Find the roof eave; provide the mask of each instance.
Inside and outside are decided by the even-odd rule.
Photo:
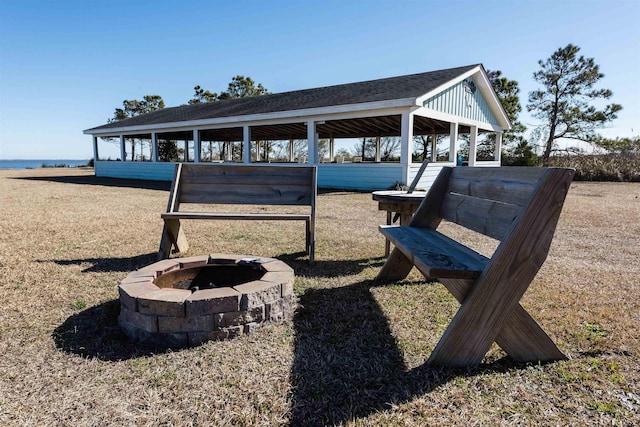
[[[395,108],[412,107],[416,105],[416,97],[398,99],[363,103],[339,105],[304,109],[255,114],[224,117],[218,117],[195,120],[162,123],[142,125],[104,128],[97,127],[84,130],[83,134],[96,136],[117,134],[123,132],[135,132],[161,130],[167,130],[176,128],[195,127],[208,125],[233,124],[238,125],[242,123],[263,121],[277,119],[285,119],[296,118],[300,120],[309,117],[321,116]]]

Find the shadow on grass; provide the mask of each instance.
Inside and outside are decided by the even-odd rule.
[[[367,258],[352,260],[328,260],[316,259],[314,265],[309,265],[307,256],[304,251],[290,254],[282,254],[276,257],[278,259],[284,262],[294,269],[296,275],[301,276],[315,278],[323,278],[356,275],[369,268],[376,267],[382,267],[386,259],[382,257],[371,259]]]
[[[94,175],[85,175],[83,176],[48,176],[26,177],[15,177],[12,179],[39,181],[43,181],[60,183],[86,185],[90,185],[114,187],[143,189],[164,190],[169,191],[171,186],[171,181],[165,181],[142,180],[115,178],[101,177],[97,177]]]
[[[291,372],[292,410],[290,426],[338,425],[350,420],[365,417],[373,413],[389,409],[395,404],[400,404],[430,392],[439,386],[457,377],[473,376],[483,372],[504,372],[526,366],[505,358],[489,364],[483,364],[475,368],[461,369],[436,368],[423,365],[413,369],[408,369],[389,326],[386,316],[370,292],[375,283],[368,281],[340,288],[326,289],[309,289],[299,299],[300,306],[294,318],[295,338],[295,354]]]
[[[120,311],[120,304],[118,300],[112,300],[88,309],[71,316],[62,324],[53,331],[52,338],[57,348],[62,351],[88,358],[95,358],[106,361],[118,361],[147,356],[154,354],[160,354],[170,350],[143,346],[130,342],[119,327],[117,319]]]
[[[51,260],[54,262],[59,265],[65,266],[74,265],[82,265],[88,263],[93,265],[82,270],[82,272],[131,272],[157,261],[157,252],[145,254],[130,257],[93,258],[76,259],[72,260]],[[49,260],[41,260],[37,262],[48,262]]]

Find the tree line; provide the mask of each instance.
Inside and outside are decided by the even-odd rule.
[[[553,153],[559,150],[559,140],[574,140],[587,142],[610,152],[638,152],[640,138],[607,139],[598,134],[597,130],[606,126],[615,119],[622,106],[614,102],[598,107],[613,96],[611,90],[596,87],[604,76],[593,58],[587,58],[579,54],[580,48],[572,44],[558,49],[547,59],[538,61],[539,69],[533,73],[533,78],[541,87],[529,93],[526,108],[540,122],[530,134],[529,141],[523,136],[527,129],[519,120],[519,114],[522,110],[519,95],[520,89],[517,81],[508,79],[498,70],[488,70],[487,75],[513,127],[502,135],[506,155],[521,164],[534,164],[539,159],[533,147],[542,146],[541,161],[546,164]],[[219,93],[209,91],[196,84],[194,94],[187,104],[215,102],[231,99],[271,94],[263,85],[248,77],[238,75],[233,77],[226,90]],[[148,113],[166,107],[160,95],[147,95],[141,100],[124,100],[122,108],[116,108],[111,122]],[[349,154],[346,150],[339,154],[360,156],[367,159],[375,149],[375,138],[362,138]],[[399,140],[395,138],[382,138],[383,160],[392,158],[399,147]],[[175,145],[166,144],[158,150],[162,160],[176,160],[179,151]],[[416,137],[417,146],[422,146],[422,158],[426,155],[429,144],[426,137]],[[489,151],[495,142],[494,136],[489,136],[485,141]],[[267,157],[269,148],[267,143],[263,148]],[[135,142],[132,146],[132,159],[135,154]]]

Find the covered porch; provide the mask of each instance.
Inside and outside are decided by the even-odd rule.
[[[254,164],[270,164],[305,163],[318,165],[318,187],[370,191],[408,185],[415,177],[423,160],[428,158],[430,162],[417,187],[427,189],[442,166],[500,166],[501,133],[510,126],[482,67],[474,66],[426,92],[416,88],[413,96],[358,103],[357,84],[341,85],[346,92],[351,91],[353,103],[329,105],[310,108],[260,110],[254,105],[244,109],[244,114],[212,114],[206,118],[198,118],[198,109],[232,107],[235,100],[199,105],[179,107],[162,112],[167,118],[156,120],[125,120],[85,131],[93,136],[95,171],[97,176],[160,180],[170,180],[175,162],[212,162]],[[330,87],[256,97],[253,103],[275,97],[284,97],[301,107],[310,102],[304,98],[314,92],[319,97],[337,87]],[[117,145],[119,150],[115,159],[101,157],[104,144]],[[386,80],[401,80],[413,75],[379,81],[384,86],[389,84]],[[362,82],[370,87],[378,81]]]

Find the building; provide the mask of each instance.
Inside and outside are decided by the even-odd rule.
[[[163,147],[181,147],[180,161],[254,163],[306,163],[318,165],[318,187],[357,190],[378,190],[411,183],[419,168],[423,155],[431,160],[417,187],[428,188],[442,166],[463,164],[470,167],[500,165],[501,132],[510,129],[510,123],[481,64],[403,76],[238,99],[161,109],[151,113],[88,129],[83,132],[93,137],[96,176],[159,180],[172,180],[174,162],[163,161]],[[337,141],[361,141],[367,137],[367,146],[360,155],[340,156],[335,149]],[[120,162],[100,159],[99,142],[107,140],[120,142]],[[384,152],[382,145],[394,143],[399,144],[399,155],[391,156]],[[495,144],[483,144],[488,135],[494,135]],[[466,154],[462,162],[458,155],[462,145]],[[278,147],[278,155],[274,155],[274,147]]]

